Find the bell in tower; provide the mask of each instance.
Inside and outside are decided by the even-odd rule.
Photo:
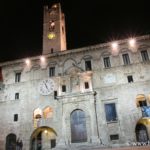
[[[62,51],[66,50],[66,37],[65,22],[65,18],[64,14],[61,10],[61,8],[60,3],[56,4],[55,4],[50,7],[48,6],[44,6],[44,11],[43,28],[43,54],[47,54],[55,52]]]

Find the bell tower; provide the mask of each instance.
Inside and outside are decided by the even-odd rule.
[[[65,21],[65,16],[63,12],[61,11],[61,7],[60,3],[58,3],[51,6],[52,7],[46,6],[44,6],[44,11],[43,28],[43,50],[42,54],[47,54],[59,51],[63,51],[66,50],[66,38]]]

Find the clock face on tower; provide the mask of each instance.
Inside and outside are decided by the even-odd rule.
[[[40,94],[43,95],[47,95],[51,94],[54,90],[55,85],[53,80],[51,79],[44,79],[46,80],[42,80],[39,84],[39,85],[38,89]]]
[[[50,32],[47,36],[49,40],[50,38],[50,40],[56,38],[56,35],[53,31],[51,34]]]

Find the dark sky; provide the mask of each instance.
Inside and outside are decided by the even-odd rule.
[[[0,61],[8,60],[12,60],[18,58],[23,58],[31,56],[38,55],[42,53],[42,30],[43,4],[52,4],[55,2],[60,2],[62,6],[63,11],[66,16],[67,43],[68,49],[72,49],[96,44],[105,42],[109,42],[113,40],[117,40],[127,38],[131,36],[134,36],[150,34],[150,7],[147,0],[139,0],[134,1],[122,0],[118,1],[112,0],[52,0],[15,0],[11,1],[3,0],[1,3],[0,15],[1,21],[0,30],[1,34],[0,55]]]

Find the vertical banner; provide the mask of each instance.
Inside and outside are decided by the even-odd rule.
[[[150,117],[150,106],[144,106],[143,105],[142,110],[143,117]]]

